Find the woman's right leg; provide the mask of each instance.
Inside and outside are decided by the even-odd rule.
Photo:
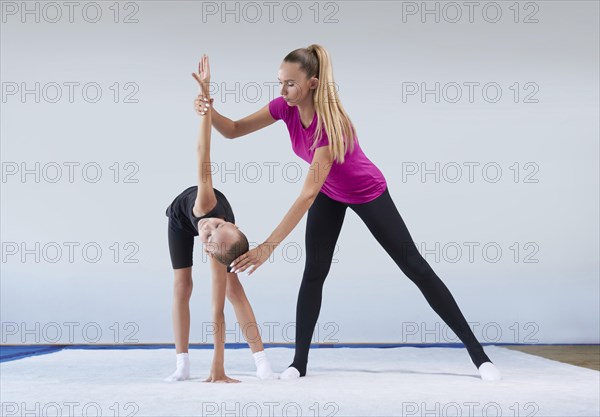
[[[306,256],[304,273],[298,296],[296,314],[296,333],[295,356],[293,362],[290,366],[296,368],[301,376],[305,376],[311,340],[320,311],[321,305],[323,284],[329,272],[336,244],[344,219],[347,205],[332,199],[320,192],[308,212],[305,236]],[[288,377],[282,374],[282,378]]]

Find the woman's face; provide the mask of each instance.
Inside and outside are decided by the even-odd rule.
[[[236,240],[238,227],[232,223],[219,218],[206,218],[198,221],[198,230],[201,241],[206,245],[204,250],[208,253],[213,253],[222,245],[229,245]]]
[[[300,69],[300,63],[290,63],[284,61],[279,68],[278,77],[280,89],[280,93],[289,105],[301,105],[306,104],[309,100],[312,101],[312,96],[318,85],[318,79],[314,77],[310,79],[306,79],[306,73]]]

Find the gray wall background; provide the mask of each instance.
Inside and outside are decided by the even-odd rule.
[[[106,343],[171,342],[172,271],[168,254],[165,209],[178,192],[195,183],[198,121],[191,104],[198,90],[191,76],[202,53],[210,55],[216,109],[234,121],[255,111],[277,96],[277,71],[283,57],[293,49],[318,42],[330,51],[341,101],[357,127],[362,148],[385,174],[392,197],[422,253],[451,291],[481,342],[530,343],[599,343],[598,2],[588,1],[476,2],[471,12],[464,3],[426,2],[433,14],[423,13],[422,2],[273,2],[272,16],[264,2],[135,1],[114,6],[112,2],[81,2],[71,12],[63,3],[3,2],[1,37],[2,104],[1,287],[2,343]],[[324,294],[315,342],[457,342],[412,282],[396,266],[352,211],[348,211]],[[308,166],[293,154],[283,121],[231,142],[213,130],[213,159],[216,163],[215,186],[228,194],[239,224],[253,243],[265,240],[299,193]],[[241,276],[266,342],[293,342],[296,298],[304,266],[304,219],[268,262],[250,277]],[[210,342],[210,267],[198,249],[195,260],[191,342]],[[231,306],[227,304],[228,342],[243,342]],[[423,88],[433,90],[439,82],[439,94],[420,95]],[[403,91],[417,85],[417,94],[403,96]],[[240,13],[224,15],[223,6]],[[468,82],[475,86],[470,100]]]

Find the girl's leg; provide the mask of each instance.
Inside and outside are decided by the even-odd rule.
[[[192,274],[192,268],[174,269],[174,287],[173,298],[172,315],[174,335],[176,349],[176,353],[187,353],[189,345],[190,323],[190,315],[189,302],[192,292],[193,287]]]
[[[435,273],[425,259],[420,255],[402,218],[386,189],[384,193],[373,201],[364,204],[350,205],[363,221],[377,240],[400,268],[418,287],[431,307],[463,342],[473,362],[478,369],[483,362],[491,362],[468,325],[455,300],[446,286]]]
[[[329,272],[335,247],[343,222],[347,205],[332,199],[320,192],[308,212],[305,236],[306,248],[306,259],[303,277],[298,296],[296,315],[296,335],[295,356],[293,362],[290,366],[296,368],[301,376],[305,376],[310,345],[314,330],[319,314],[321,306],[323,284]]]
[[[253,355],[257,369],[256,374],[259,379],[273,379],[278,377],[272,371],[271,367],[266,355],[257,322],[252,308],[241,283],[236,273],[227,273],[227,280],[226,297],[232,304],[238,322],[241,327],[243,335],[249,346]]]
[[[243,335],[253,353],[259,352],[264,350],[263,344],[253,310],[236,273],[227,273],[227,285],[226,294],[227,298],[232,304],[238,322],[242,330]]]
[[[168,238],[169,248],[174,274],[174,284],[172,314],[173,327],[176,350],[176,368],[175,372],[165,379],[170,382],[184,380],[189,378],[190,366],[188,353],[190,329],[190,315],[189,302],[191,295],[193,286],[192,275],[192,256],[194,240],[194,236],[180,229],[169,224],[168,233]]]

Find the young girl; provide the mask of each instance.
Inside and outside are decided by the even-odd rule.
[[[176,371],[165,380],[178,381],[188,379],[190,374],[190,364],[188,354],[190,323],[189,302],[192,290],[192,272],[194,237],[198,235],[205,246],[205,251],[210,258],[212,277],[212,299],[213,319],[216,330],[214,336],[214,355],[210,373],[205,382],[241,382],[226,376],[224,369],[225,320],[223,312],[225,296],[232,303],[237,319],[254,357],[257,369],[256,374],[260,379],[276,378],[266,357],[254,314],[243,288],[236,274],[231,272],[227,265],[238,256],[248,250],[248,240],[235,224],[235,218],[231,207],[225,196],[219,191],[213,188],[210,168],[211,106],[212,101],[208,95],[209,90],[210,74],[207,57],[203,56],[199,65],[199,73],[192,74],[199,84],[204,97],[195,99],[194,105],[201,118],[197,150],[199,163],[198,174],[198,185],[187,188],[176,197],[165,212],[169,219],[168,228],[169,249],[174,275],[173,320],[176,350]]]
[[[296,342],[294,362],[280,376],[283,380],[305,376],[311,339],[320,311],[323,285],[330,269],[331,261],[347,208],[353,210],[362,220],[379,243],[408,278],[415,283],[433,309],[463,342],[473,363],[478,369],[483,380],[499,380],[500,374],[475,337],[449,290],[418,251],[406,226],[391,197],[383,174],[366,156],[361,149],[353,126],[338,97],[334,81],[331,61],[327,52],[322,46],[315,44],[289,52],[279,67],[280,97],[274,99],[257,112],[235,122],[221,115],[213,109],[213,126],[227,138],[233,139],[265,127],[281,119],[286,123],[294,152],[311,165],[300,194],[287,213],[265,242],[236,259],[231,265],[237,273],[248,269],[250,274],[269,258],[272,252],[293,230],[307,211],[306,236],[306,263],[297,303],[296,316]]]

